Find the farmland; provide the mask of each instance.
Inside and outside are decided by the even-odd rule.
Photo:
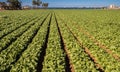
[[[0,12],[0,72],[119,72],[120,70],[120,10],[66,10],[62,10],[57,9],[59,10],[27,10],[4,11]]]

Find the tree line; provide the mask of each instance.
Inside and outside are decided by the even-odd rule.
[[[8,0],[5,2],[0,2],[0,7],[1,9],[12,10],[21,10],[22,8],[22,1],[20,0]],[[33,9],[38,8],[39,8],[40,5],[42,8],[47,8],[48,7],[48,3],[45,3],[40,0],[32,0]]]
[[[45,3],[40,0],[32,0],[33,9],[34,8],[38,8],[41,4],[43,8],[47,8],[48,7],[48,3]]]

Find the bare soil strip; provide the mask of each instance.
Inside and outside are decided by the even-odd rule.
[[[96,58],[92,55],[88,48],[83,45],[82,43],[75,35],[70,29],[67,25],[62,18],[61,19],[64,23],[65,25],[74,37],[78,42],[84,49],[84,50],[86,53],[86,55],[87,53],[90,58],[90,59],[95,63],[96,69],[97,67],[100,72],[104,72],[104,70],[100,64],[98,63],[97,62]]]
[[[0,35],[0,39],[1,39],[11,33],[19,28],[20,28],[30,22],[31,22],[31,20],[22,24],[18,27],[15,28],[15,29],[8,32],[1,36]],[[33,20],[37,19],[38,18],[33,18]]]
[[[91,39],[94,43],[96,45],[105,50],[107,53],[112,55],[116,60],[120,61],[120,59],[119,55],[115,54],[109,49],[108,50],[107,46],[104,45],[97,40],[91,35],[90,34],[90,33],[84,30],[82,29],[84,28],[79,27],[80,32],[84,33],[84,34],[90,38],[90,41]]]
[[[89,58],[90,56],[91,61],[93,61],[93,63],[94,63],[97,70],[101,72],[105,72],[104,71],[103,67],[99,64],[95,57],[91,54],[90,50],[82,44],[82,43],[75,35],[66,24],[62,18],[61,19],[64,23],[65,25],[74,37],[78,42],[80,45],[80,47],[81,45],[83,49],[84,48],[85,53],[88,54]],[[66,51],[67,55],[68,53],[68,57],[70,57],[68,52],[69,52],[65,47]],[[71,65],[73,66],[72,63]]]
[[[99,64],[95,57],[91,54],[90,50],[82,44],[82,43],[75,35],[66,24],[65,25],[72,34],[74,37],[82,47],[83,48],[84,48],[85,53],[87,53],[92,61],[95,63],[96,69],[97,67],[100,72],[104,72],[104,71],[103,67]]]
[[[64,40],[61,33],[57,20],[56,15],[55,18],[58,30],[60,36],[61,42],[61,47],[62,45],[61,49],[66,53],[65,60],[66,66],[65,71],[68,72],[75,72],[74,69],[74,68],[71,62],[70,61],[70,54],[69,56],[68,51],[65,45]]]
[[[9,47],[7,46],[9,46],[14,42],[18,39],[16,38],[18,38],[22,35],[33,26],[34,26],[35,23],[33,23],[33,24],[29,26],[26,30],[21,33],[17,35],[13,38],[11,38],[9,43],[5,44],[7,45],[3,47],[0,51],[1,52],[6,49]]]
[[[48,27],[46,36],[45,41],[43,45],[41,50],[42,52],[41,51],[40,56],[38,60],[37,69],[36,67],[37,71],[38,72],[42,72],[43,65],[42,64],[44,60],[44,58],[46,54],[47,45],[49,36],[50,30],[51,21],[52,17],[52,13],[51,15]]]
[[[26,45],[22,51],[18,54],[17,53],[16,60],[10,64],[15,64],[20,58],[23,52],[27,49],[29,45],[37,34],[40,28],[43,24],[47,18],[49,14],[47,16],[42,22],[39,27],[35,30],[33,35],[26,44]],[[11,66],[5,70],[6,71],[11,69]]]
[[[120,56],[117,54],[115,54],[111,51],[113,50],[111,50],[106,46],[104,45],[100,42],[93,37],[95,36],[93,36],[88,32],[84,30],[84,29],[79,26],[77,29],[81,30],[79,31],[85,34],[84,35],[88,36],[88,38],[94,42],[94,44],[98,46],[107,52],[107,53],[112,55],[116,60],[120,61]],[[64,16],[64,15],[63,14],[63,16]]]

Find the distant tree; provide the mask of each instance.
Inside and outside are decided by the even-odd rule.
[[[32,0],[32,2],[33,8],[36,4],[36,1],[34,0]]]
[[[44,8],[48,8],[48,3],[42,3],[42,7]]]
[[[11,9],[16,9],[14,10],[22,9],[22,5],[20,4],[23,3],[19,0],[7,0],[8,4],[9,2],[9,7],[11,7]]]
[[[41,0],[37,0],[37,6],[39,6],[43,3],[42,2]]]
[[[34,8],[38,8],[38,5],[39,7],[42,3],[42,1],[41,0],[32,0],[32,4]]]

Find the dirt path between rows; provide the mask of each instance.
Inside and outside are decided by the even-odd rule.
[[[98,63],[97,59],[93,56],[88,48],[83,45],[83,44],[75,35],[66,24],[65,24],[68,29],[72,34],[76,40],[77,40],[80,45],[80,47],[81,45],[84,50],[87,55],[88,53],[88,55],[95,65],[97,69],[98,67],[98,69],[100,72],[104,72],[104,70],[102,66]]]
[[[120,56],[117,54],[115,54],[111,51],[113,50],[111,50],[106,46],[104,45],[100,42],[93,37],[95,36],[92,36],[89,32],[85,31],[82,27],[78,26],[80,27],[77,26],[77,29],[81,31],[79,32],[81,32],[85,35],[91,40],[95,43],[94,44],[98,46],[107,52],[107,53],[112,55],[116,60],[120,61]],[[65,18],[64,14],[63,13],[63,18]],[[69,18],[69,20],[70,20],[70,19]],[[74,24],[75,26],[75,23]]]

